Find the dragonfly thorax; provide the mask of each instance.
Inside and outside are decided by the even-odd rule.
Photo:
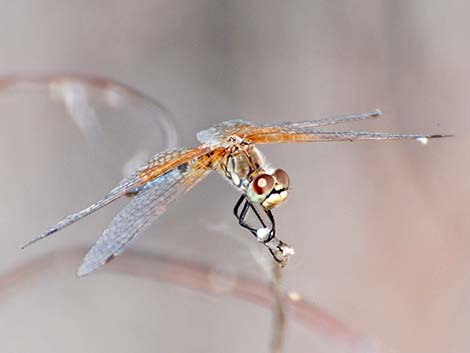
[[[234,143],[229,147],[227,148],[228,152],[220,163],[219,168],[221,172],[235,187],[240,188],[242,192],[246,192],[253,177],[257,175],[263,168],[264,160],[260,152],[251,144],[246,144]]]
[[[245,193],[250,202],[261,204],[264,209],[271,209],[276,207],[286,200],[288,195],[289,182],[289,178],[286,172],[280,169],[274,169],[269,167],[265,161],[260,151],[252,144],[234,144],[219,166],[220,172],[236,187]]]

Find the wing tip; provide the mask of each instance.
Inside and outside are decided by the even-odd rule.
[[[87,256],[89,255],[86,256],[83,262],[79,268],[76,274],[79,278],[86,276],[90,274],[98,269],[102,266],[105,265],[115,258],[118,254],[116,253],[111,254],[106,260],[101,263],[91,262],[88,261]]]
[[[23,250],[33,244],[45,238],[46,238],[60,230],[60,228],[56,227],[51,228],[46,232],[41,234],[34,237],[29,241],[20,247],[21,249],[22,250]]]
[[[79,279],[80,278],[84,277],[90,274],[96,270],[96,268],[90,266],[83,263],[79,268],[77,271],[76,275]]]
[[[375,116],[376,117],[384,115],[383,111],[379,108],[376,108],[374,112],[370,113],[371,116]]]
[[[40,240],[46,237],[43,234],[38,236],[37,236],[33,238],[26,243],[21,246],[20,249],[23,250]]]
[[[434,134],[427,137],[430,138],[445,138],[454,137],[454,135],[452,134]]]
[[[453,137],[453,135],[449,134],[434,134],[430,135],[425,135],[416,137],[415,140],[419,142],[424,145],[426,145],[429,141],[430,139],[445,138],[449,137]]]
[[[23,250],[24,250],[32,244],[33,242],[31,239],[30,241],[20,246],[20,249]]]

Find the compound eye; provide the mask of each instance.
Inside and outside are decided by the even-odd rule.
[[[266,174],[262,174],[258,176],[253,180],[253,189],[256,194],[261,195],[267,194],[273,189],[275,182],[274,177],[270,175]]]
[[[290,184],[290,180],[288,175],[284,170],[280,169],[276,169],[274,173],[273,174],[276,179],[278,183],[285,187],[286,189],[289,188]]]

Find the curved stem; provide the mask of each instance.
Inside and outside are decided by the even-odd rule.
[[[290,314],[291,318],[301,324],[313,334],[323,336],[333,342],[342,344],[356,352],[379,352],[374,342],[365,336],[356,332],[348,326],[314,304],[303,299],[298,293],[291,291],[285,291],[281,292],[280,287],[276,289],[276,293],[273,299],[271,285],[248,277],[231,275],[212,266],[196,262],[174,258],[163,255],[129,249],[120,260],[108,265],[105,271],[158,281],[162,281],[207,293],[213,295],[225,295],[249,302],[268,309],[276,302],[278,307],[282,309],[277,313],[279,325],[276,329],[283,337],[285,310]],[[78,247],[66,251],[49,253],[28,261],[0,274],[0,300],[6,300],[15,293],[15,288],[20,289],[22,285],[26,283],[31,284],[30,280],[40,280],[45,270],[63,267],[64,263],[77,264],[87,249]],[[282,343],[272,343],[282,348]],[[281,272],[280,266],[273,266]]]

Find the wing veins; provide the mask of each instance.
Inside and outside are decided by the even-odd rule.
[[[169,204],[179,196],[190,190],[194,186],[205,177],[211,169],[213,161],[217,158],[217,153],[205,159],[197,162],[197,159],[187,172],[174,169],[161,176],[162,180],[147,188],[141,190],[129,204],[117,214],[87,254],[78,272],[78,276],[83,276],[95,270],[123,252],[128,245],[145,232],[151,224],[165,212]],[[170,179],[165,181],[165,176]],[[135,212],[141,213],[135,216]]]
[[[353,122],[370,119],[377,118],[383,115],[383,113],[379,108],[374,111],[365,113],[355,114],[350,114],[338,116],[329,117],[321,119],[315,120],[309,120],[294,122],[286,122],[275,124],[265,124],[259,126],[261,127],[276,127],[280,128],[284,127],[307,128],[311,128],[315,127],[331,125],[343,123]]]
[[[94,203],[88,207],[79,211],[66,216],[59,221],[53,226],[46,231],[34,237],[28,242],[21,247],[23,249],[69,226],[87,216],[95,212],[126,194],[135,191],[135,189],[155,179],[164,174],[169,170],[208,153],[209,148],[195,148],[193,149],[176,149],[162,152],[154,156],[147,164],[140,168],[129,177],[124,179],[102,199]],[[169,163],[160,163],[159,155],[161,158],[170,155],[175,154]]]

